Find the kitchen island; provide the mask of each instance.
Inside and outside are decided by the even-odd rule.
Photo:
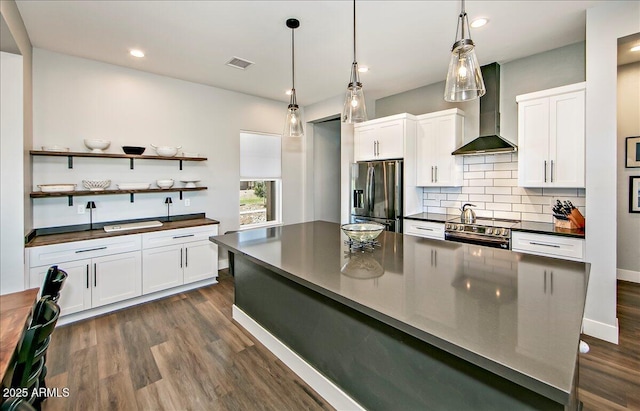
[[[588,264],[522,254],[509,251],[383,232],[379,238],[380,246],[370,251],[350,252],[337,223],[312,222],[280,227],[253,230],[210,238],[215,243],[234,253],[235,293],[234,317],[243,325],[249,318],[295,353],[359,404],[368,409],[577,409],[578,348],[589,270]]]

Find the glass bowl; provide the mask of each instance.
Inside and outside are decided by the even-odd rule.
[[[359,242],[367,242],[375,240],[384,230],[385,226],[381,224],[372,222],[366,223],[357,223],[345,224],[341,226],[342,231],[348,236],[351,240]]]

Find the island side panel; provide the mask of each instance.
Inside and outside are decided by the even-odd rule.
[[[247,314],[367,409],[456,409],[563,410],[564,406],[421,341],[381,322],[285,278],[241,255],[235,255],[235,304]]]

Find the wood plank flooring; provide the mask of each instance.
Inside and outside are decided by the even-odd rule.
[[[332,409],[330,405],[259,343],[231,320],[231,307],[233,300],[233,280],[223,269],[219,284],[59,328],[54,333],[48,356],[48,387],[70,387],[69,398],[49,398],[43,405],[43,411],[64,410],[307,410]],[[618,315],[620,330],[620,346],[583,336],[591,348],[590,353],[581,356],[579,391],[585,410],[640,410],[640,284],[618,282]]]

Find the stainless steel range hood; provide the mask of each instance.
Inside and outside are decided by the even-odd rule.
[[[454,155],[474,155],[498,153],[513,152],[517,151],[517,146],[500,136],[500,113],[499,109],[500,99],[500,67],[498,63],[492,63],[481,67],[486,90],[486,94],[480,98],[480,114],[479,118],[480,128],[480,136],[451,153]]]

